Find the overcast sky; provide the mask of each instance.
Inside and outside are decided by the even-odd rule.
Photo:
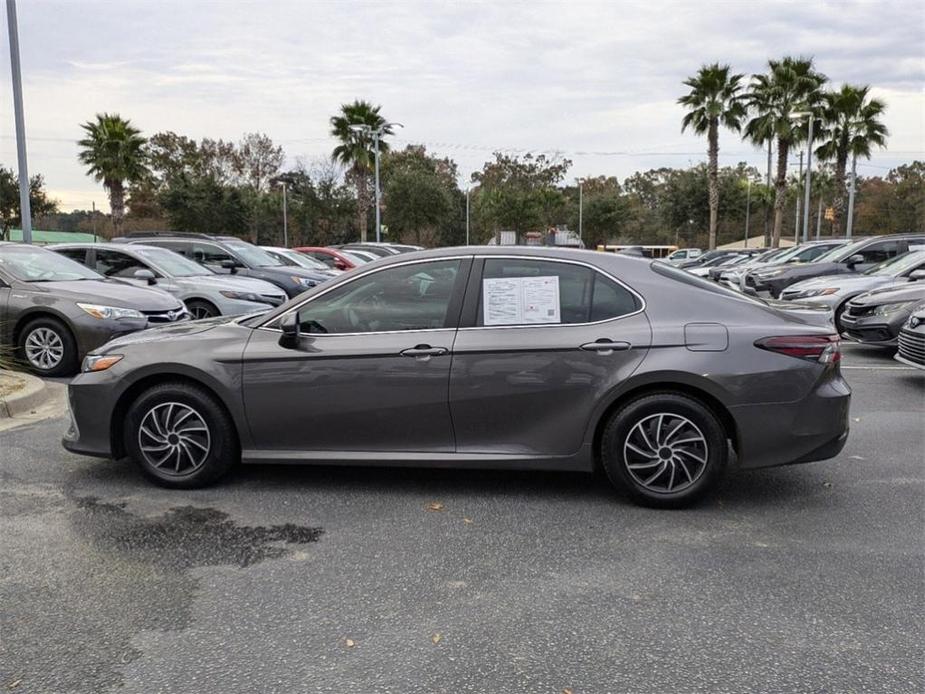
[[[101,187],[85,175],[76,158],[79,124],[101,111],[121,113],[148,134],[167,129],[193,137],[237,139],[245,132],[262,131],[284,146],[289,163],[329,156],[328,119],[342,103],[361,97],[382,105],[384,117],[405,124],[395,144],[424,142],[430,150],[456,159],[465,178],[498,149],[560,152],[575,162],[569,176],[626,175],[658,166],[686,166],[704,159],[705,141],[680,132],[682,81],[705,62],[722,61],[747,74],[762,70],[767,59],[790,54],[811,55],[834,83],[869,83],[888,104],[889,148],[858,170],[865,175],[885,174],[888,167],[925,156],[925,8],[922,2],[547,2],[325,2],[67,1],[18,0],[30,173],[41,173],[63,209],[97,207],[109,210]],[[0,164],[15,167],[16,159],[6,32],[2,32]],[[763,155],[730,133],[721,134],[721,164],[763,163]]]

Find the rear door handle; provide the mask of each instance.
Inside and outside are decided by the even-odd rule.
[[[581,350],[597,352],[598,354],[607,355],[611,354],[615,351],[625,351],[631,349],[631,344],[624,341],[612,341],[606,338],[602,338],[594,342],[586,343],[580,346]]]
[[[403,350],[399,353],[403,356],[418,358],[424,360],[426,360],[433,356],[439,356],[447,353],[449,349],[442,347],[433,347],[424,344]]]

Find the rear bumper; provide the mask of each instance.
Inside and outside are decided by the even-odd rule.
[[[740,467],[745,469],[778,466],[822,460],[834,457],[841,451],[847,439],[849,428],[850,387],[838,376],[820,385],[808,398],[796,402],[738,406],[729,409],[737,425]]]

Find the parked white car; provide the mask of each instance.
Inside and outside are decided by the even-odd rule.
[[[164,248],[137,244],[82,243],[51,245],[50,249],[82,264],[107,277],[138,286],[154,287],[181,299],[195,319],[224,315],[236,315],[261,311],[283,304],[287,297],[279,287],[258,279],[229,274],[220,275],[184,256]]]
[[[261,246],[262,249],[286,265],[297,267],[301,267],[322,273],[328,274],[332,277],[342,274],[343,271],[330,267],[324,263],[306,254],[293,249],[271,246]]]
[[[698,258],[702,254],[702,250],[698,248],[683,248],[675,251],[666,257],[665,261],[673,264],[677,264],[688,260],[692,260]]]

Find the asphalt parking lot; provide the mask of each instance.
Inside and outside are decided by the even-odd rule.
[[[62,416],[0,432],[0,692],[509,692],[915,692],[925,690],[925,376],[877,353],[848,346],[844,362],[854,392],[851,437],[839,458],[821,463],[729,475],[716,497],[694,509],[672,512],[636,508],[597,478],[585,475],[417,470],[249,467],[215,488],[187,493],[150,487],[126,464],[82,458],[61,450]]]

